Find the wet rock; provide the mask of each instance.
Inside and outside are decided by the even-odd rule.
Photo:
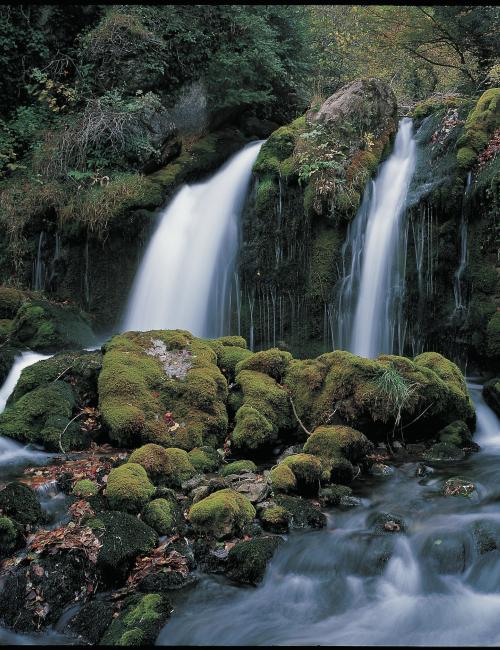
[[[341,485],[330,485],[319,490],[319,500],[322,506],[336,506],[340,504],[342,498],[346,497],[350,497],[352,494],[352,490],[350,487]]]
[[[478,521],[473,523],[472,528],[472,535],[477,552],[482,555],[491,551],[500,550],[500,524],[491,520],[485,520],[483,521]]]
[[[226,480],[221,477],[214,477],[198,487],[191,491],[190,496],[194,504],[201,500],[213,493],[220,490],[227,488],[229,484]]]
[[[165,570],[155,574],[149,575],[139,582],[137,586],[137,590],[144,593],[160,593],[182,589],[186,587],[197,583],[199,578],[191,573],[184,574],[178,571],[169,571]]]
[[[103,645],[144,645],[153,644],[166,621],[170,615],[172,608],[170,602],[164,595],[158,594],[133,595],[125,601],[119,614],[113,621],[99,642]]]
[[[454,574],[461,573],[465,570],[466,562],[466,550],[465,543],[458,533],[444,531],[441,533],[436,533],[427,539],[422,550],[422,558],[437,574]]]
[[[463,496],[468,497],[476,492],[476,488],[474,484],[467,479],[459,477],[453,477],[447,480],[446,480],[442,488],[442,494],[445,496]]]
[[[370,472],[373,476],[382,477],[391,477],[394,473],[394,468],[385,464],[381,463],[375,463],[370,467]]]
[[[270,492],[270,486],[263,476],[248,472],[243,474],[226,476],[226,481],[232,489],[248,498],[249,501],[254,504],[264,500]]]
[[[347,508],[358,507],[362,505],[362,502],[360,498],[351,495],[349,496],[342,496],[338,505],[342,508]]]
[[[385,513],[371,513],[367,519],[367,526],[377,534],[407,533],[407,528],[405,522],[400,516],[390,513],[383,512]]]
[[[284,541],[279,537],[261,537],[259,538],[241,542],[237,544],[229,551],[228,558],[227,574],[234,580],[241,583],[255,585],[262,581],[267,566],[277,548]]]
[[[500,417],[500,376],[495,378],[491,379],[484,384],[482,391],[483,396],[486,402],[495,413]]]
[[[181,486],[182,492],[188,493],[197,488],[205,483],[206,477],[202,474],[198,474],[187,480],[182,482]]]
[[[326,517],[319,509],[303,498],[281,495],[275,497],[277,505],[283,507],[290,515],[290,528],[321,528],[325,526],[327,522]]]
[[[293,455],[302,453],[303,449],[303,445],[299,444],[298,445],[294,445],[286,448],[278,457],[277,460],[277,464],[278,464],[283,460],[288,457]]]
[[[0,510],[3,514],[8,516],[23,525],[34,525],[43,520],[43,512],[34,490],[24,484],[17,482],[10,482],[0,493]]]
[[[440,442],[435,444],[429,449],[423,453],[423,457],[427,460],[436,462],[443,461],[451,461],[460,460],[465,457],[465,453],[457,447],[449,443],[444,442]]]
[[[418,455],[422,454],[425,450],[425,445],[421,444],[414,443],[410,443],[406,445],[406,450],[409,454],[414,455]]]
[[[272,506],[262,509],[259,514],[264,530],[269,532],[278,534],[287,533],[289,529],[290,513],[284,508],[273,504]]]
[[[68,631],[78,636],[83,641],[92,644],[97,644],[112,621],[113,615],[113,607],[111,603],[103,600],[94,600],[83,605],[79,612],[68,622]]]
[[[382,574],[393,554],[395,539],[395,535],[373,535],[373,533],[360,533],[356,532],[346,538],[343,549],[342,564],[348,567],[353,574],[365,577],[380,575]]]
[[[422,478],[430,476],[434,471],[432,468],[422,463],[419,463],[416,468],[415,475]]]

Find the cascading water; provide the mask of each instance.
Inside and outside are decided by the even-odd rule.
[[[238,221],[248,189],[252,168],[262,145],[261,141],[248,145],[225,164],[217,173],[204,183],[184,186],[160,215],[160,222],[145,254],[133,286],[122,330],[186,329],[198,336],[215,337],[224,334],[228,303],[238,243]]]
[[[401,354],[404,343],[404,325],[402,317],[407,238],[407,225],[403,218],[406,197],[415,167],[416,155],[416,145],[412,131],[412,121],[405,117],[400,123],[392,154],[382,166],[376,179],[365,194],[362,204],[351,227],[343,251],[345,257],[350,252],[350,268],[345,270],[339,294],[338,312],[339,316],[337,347],[343,348],[365,357],[373,357],[382,352],[392,352],[395,346]]]
[[[468,235],[467,212],[467,199],[471,184],[472,175],[469,171],[467,179],[461,214],[460,229],[460,258],[459,265],[453,279],[453,285],[455,301],[455,312],[459,312],[466,309],[462,287],[463,276],[466,269],[468,258]]]

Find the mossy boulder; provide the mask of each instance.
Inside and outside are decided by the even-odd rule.
[[[287,456],[280,464],[288,467],[293,473],[296,480],[296,489],[299,493],[306,494],[317,494],[320,483],[324,475],[324,469],[321,460],[313,455],[304,453]]]
[[[70,631],[75,634],[81,639],[93,645],[97,644],[113,620],[113,606],[111,602],[104,600],[91,600],[83,605],[76,615],[70,619],[68,626]]]
[[[481,95],[476,105],[469,114],[465,122],[464,131],[457,143],[457,161],[460,167],[467,169],[471,168],[477,159],[478,155],[486,146],[490,137],[496,129],[500,128],[500,88],[490,88]]]
[[[7,319],[14,319],[15,316],[18,310],[25,299],[24,293],[14,288],[4,286],[0,286],[0,320]]]
[[[221,457],[217,450],[210,447],[204,446],[205,447],[196,448],[190,451],[188,454],[190,462],[196,471],[204,473],[217,471],[222,461]]]
[[[253,355],[242,361],[236,367],[237,374],[243,370],[250,370],[266,374],[278,381],[280,381],[286,369],[292,358],[291,353],[275,348],[254,353]]]
[[[488,354],[495,358],[500,358],[500,311],[497,310],[493,316],[489,319],[486,330],[487,346],[487,350]]]
[[[166,535],[173,532],[179,525],[181,521],[179,506],[171,500],[163,498],[159,498],[153,500],[146,505],[142,513],[142,519],[145,523],[156,531],[160,535]]]
[[[101,639],[100,644],[116,646],[136,646],[153,645],[160,631],[169,617],[172,610],[170,602],[166,597],[160,594],[133,595],[125,601],[119,614],[113,621]]]
[[[319,499],[321,504],[327,506],[336,506],[340,505],[343,499],[352,495],[352,489],[344,485],[333,484],[320,489],[319,494]]]
[[[111,470],[108,477],[106,489],[106,496],[112,510],[121,510],[135,513],[140,511],[151,498],[155,491],[153,484],[151,483],[145,470],[140,464],[129,462]]]
[[[497,377],[490,380],[484,384],[482,392],[485,400],[488,405],[495,411],[498,416],[500,416],[500,377]]]
[[[253,473],[257,471],[257,467],[253,461],[247,460],[238,460],[223,466],[220,471],[221,476],[225,477],[234,474],[239,474],[247,472],[251,472]]]
[[[468,446],[472,441],[472,436],[466,423],[460,420],[456,420],[445,427],[438,433],[438,438],[440,443],[449,443],[458,447]]]
[[[136,517],[126,513],[114,511],[102,511],[97,516],[86,521],[86,525],[91,528],[102,544],[97,557],[98,564],[106,574],[108,579],[114,582],[124,578],[128,569],[133,561],[138,555],[150,552],[158,542],[158,535],[152,528]]]
[[[19,535],[19,531],[14,521],[8,517],[4,516],[0,516],[0,556],[5,556],[12,552],[16,547]]]
[[[229,577],[238,582],[245,584],[255,585],[262,581],[268,564],[277,549],[283,542],[282,538],[278,537],[272,537],[262,536],[257,538],[240,542],[230,549],[228,556],[228,564],[227,573]]]
[[[294,473],[290,467],[283,463],[281,463],[270,470],[269,481],[271,485],[273,492],[279,493],[280,492],[286,493],[295,492],[297,485],[297,480]]]
[[[30,487],[18,482],[10,482],[4,489],[0,491],[0,510],[2,514],[13,519],[23,525],[28,525],[32,526],[43,520],[43,512],[35,492]]]
[[[290,513],[284,508],[280,506],[274,505],[273,506],[266,508],[261,511],[259,516],[263,529],[270,532],[279,534],[288,532],[289,528]]]
[[[448,442],[440,442],[433,445],[423,453],[423,457],[427,460],[436,462],[441,461],[447,462],[448,461],[454,461],[463,459],[465,455],[463,451],[458,447]]]
[[[217,366],[217,355],[208,343],[182,330],[158,330],[149,332],[129,332],[114,337],[104,345],[103,368],[99,377],[99,404],[103,419],[108,428],[111,439],[119,445],[130,446],[152,442],[168,447],[179,447],[187,451],[204,445],[216,447],[225,439],[228,418],[225,406],[227,395],[227,382]]]
[[[78,497],[87,498],[97,495],[99,488],[96,482],[88,479],[84,479],[76,482],[73,488],[73,494]]]
[[[307,440],[304,445],[304,452],[325,458],[332,458],[341,455],[345,456],[348,460],[354,463],[359,461],[374,450],[373,443],[362,433],[350,427],[338,425],[336,426],[322,426],[315,429]]]
[[[276,504],[289,513],[290,528],[323,528],[327,522],[326,517],[319,509],[303,498],[286,495],[277,495],[275,498]]]
[[[58,304],[43,300],[26,300],[20,307],[16,314],[13,324],[13,330],[12,339],[22,345],[37,351],[48,352],[64,349],[81,349],[96,344],[96,339],[88,320],[77,308]]]
[[[195,530],[217,538],[221,538],[239,534],[255,518],[255,509],[248,499],[232,489],[224,489],[213,493],[192,506],[189,511],[188,518]]]
[[[142,466],[146,471],[151,481],[157,485],[172,487],[180,487],[183,481],[187,480],[193,476],[196,472],[196,468],[192,465],[189,454],[184,450],[177,448],[165,448],[160,445],[149,443],[134,450],[129,458],[129,463],[136,463]]]
[[[247,359],[253,355],[251,351],[247,349],[247,345],[245,339],[239,336],[226,336],[216,339],[205,341],[215,352],[217,356],[217,364],[223,373],[230,381],[234,381],[237,364]]]

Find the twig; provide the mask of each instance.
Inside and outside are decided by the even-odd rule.
[[[66,453],[63,448],[62,445],[62,438],[64,434],[68,428],[72,423],[74,421],[79,417],[85,413],[86,412],[82,410],[82,411],[72,418],[61,433],[59,437],[59,447],[62,453],[64,454]]]
[[[298,422],[301,427],[306,433],[309,437],[312,433],[306,429],[306,428],[300,419],[297,413],[291,394],[289,394],[289,396],[290,402],[292,406],[293,412]]]
[[[62,377],[66,372],[72,368],[72,366],[69,366],[58,375],[53,381],[53,383],[54,383]]]

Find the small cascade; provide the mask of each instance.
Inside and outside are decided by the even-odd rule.
[[[349,228],[342,252],[344,271],[339,290],[337,307],[338,319],[337,347],[350,350],[362,356],[373,357],[382,352],[403,352],[407,333],[403,315],[408,229],[407,220],[403,218],[406,198],[415,167],[416,155],[416,145],[412,131],[412,121],[405,117],[400,123],[392,154],[381,167],[378,176],[368,187],[357,215]]]
[[[33,264],[32,283],[33,290],[38,291],[42,291],[45,286],[45,275],[46,269],[42,257],[43,248],[45,243],[45,232],[41,230],[39,237],[37,252],[37,257]]]
[[[29,351],[25,351],[15,361],[6,379],[0,389],[0,414],[4,410],[8,399],[15,387],[23,369],[41,360],[49,358],[49,355],[45,355]]]
[[[459,265],[453,277],[453,286],[455,302],[455,313],[461,312],[466,310],[465,298],[463,290],[463,277],[467,266],[468,258],[468,241],[467,204],[467,200],[470,190],[472,175],[469,171],[467,178],[466,186],[462,205],[460,225],[460,258]]]
[[[262,145],[260,141],[248,145],[231,159],[214,175],[204,183],[184,186],[163,211],[156,231],[147,249],[133,285],[122,330],[139,330],[185,328],[197,336],[218,337],[227,331],[227,317],[238,242],[239,219],[250,181],[252,168]]]

